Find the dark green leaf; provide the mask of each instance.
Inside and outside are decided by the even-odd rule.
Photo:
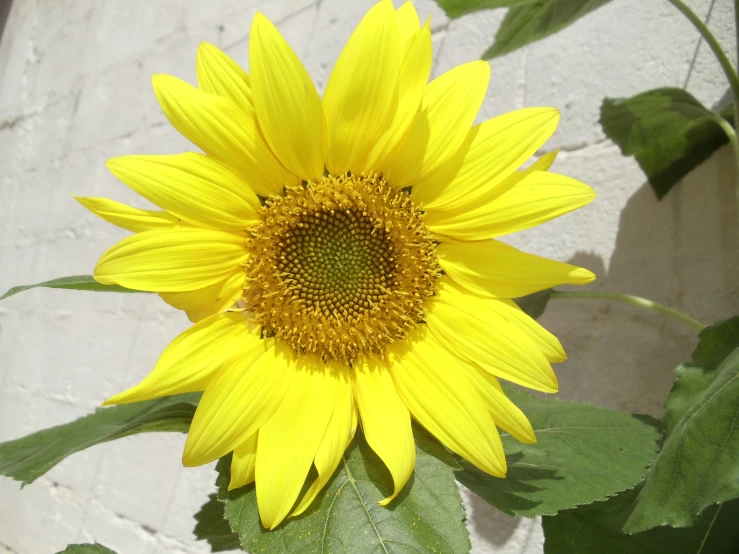
[[[50,288],[110,292],[140,293],[145,291],[132,290],[118,285],[106,285],[96,282],[92,276],[84,275],[74,276],[59,278],[44,282],[31,285],[17,286],[10,289],[0,297],[1,300],[26,290],[39,287]]]
[[[426,552],[457,554],[469,552],[470,546],[464,513],[447,452],[423,432],[416,435],[417,459],[414,474],[399,496],[385,509],[376,503],[388,495],[392,488],[392,481],[387,469],[367,445],[360,432],[347,450],[339,467],[329,483],[307,511],[299,517],[288,519],[273,531],[267,531],[260,526],[254,486],[250,485],[228,493],[230,458],[223,458],[218,465],[219,499],[225,503],[225,513],[234,531],[239,532],[244,550],[266,554],[276,554],[318,552],[345,552],[353,554],[368,554],[396,552]]]
[[[628,99],[616,99],[606,98],[602,104],[600,122],[606,135],[619,146],[623,155],[635,157],[648,179],[658,198],[662,198],[677,182],[705,160],[728,140],[723,130],[714,120],[712,113],[687,92],[679,88],[664,88],[645,92]]]
[[[693,355],[692,363],[683,364],[676,369],[677,378],[665,402],[666,413],[664,419],[666,437],[659,454],[649,471],[643,488],[637,499],[635,507],[625,527],[626,532],[635,533],[663,525],[682,527],[691,526],[700,512],[710,505],[723,502],[739,497],[739,316],[709,327],[700,332],[700,342]]]
[[[437,0],[438,5],[443,9],[448,17],[453,18],[457,18],[467,14],[482,10],[508,7],[509,8],[532,4],[541,2],[541,0]]]
[[[79,544],[75,545],[68,545],[64,550],[56,554],[115,554],[115,552],[99,544]]]
[[[216,552],[234,550],[241,550],[238,535],[232,532],[228,522],[226,521],[224,511],[224,505],[217,498],[217,494],[211,494],[209,498],[208,502],[202,506],[199,512],[194,516],[197,522],[194,533],[198,540],[205,540],[210,544],[212,552]]]
[[[719,507],[713,506],[704,511],[692,527],[684,528],[661,527],[633,535],[623,534],[621,530],[631,511],[638,489],[633,489],[610,500],[561,512],[552,517],[545,516],[542,521],[545,537],[544,554],[653,554],[659,552],[674,554],[734,554],[739,544],[739,501],[733,500]]]
[[[472,491],[503,512],[531,517],[539,515],[552,515],[562,510],[604,499],[632,487],[641,481],[655,455],[660,432],[651,418],[603,409],[589,405],[550,399],[540,399],[508,386],[506,392],[528,417],[536,433],[538,443],[526,446],[507,435],[502,436],[508,462],[508,473],[506,479],[497,479],[482,472],[466,462],[462,462],[463,470],[457,473],[458,480]]]
[[[483,59],[488,59],[502,55],[549,36],[561,30],[592,11],[606,4],[610,0],[540,0],[532,2],[508,2],[511,6],[495,36],[495,42],[483,55]]]
[[[526,296],[514,299],[515,303],[528,315],[534,319],[538,319],[545,311],[552,293],[553,289],[546,289]]]
[[[69,423],[40,431],[19,439],[0,444],[0,474],[21,481],[23,485],[31,483],[70,455],[97,444],[144,432],[187,432],[199,397],[199,392],[162,398],[155,400],[99,409],[93,413]]]

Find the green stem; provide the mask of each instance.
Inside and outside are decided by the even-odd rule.
[[[568,298],[591,299],[600,299],[616,301],[650,309],[683,322],[698,330],[703,330],[707,325],[679,311],[647,299],[632,295],[619,293],[584,291],[555,291],[552,292],[550,299],[564,299]]]
[[[734,94],[735,99],[739,98],[739,77],[726,54],[718,41],[705,24],[682,0],[667,0],[683,13],[699,32],[706,41],[714,53],[728,80]]]
[[[739,63],[739,0],[735,0],[735,33],[737,52],[737,59]],[[739,129],[739,95],[735,95],[735,116],[736,128]]]
[[[718,114],[712,112],[712,116],[715,121],[722,129],[728,138],[731,145],[737,158],[737,162],[739,165],[739,141],[735,130],[730,123]]]
[[[701,554],[713,527],[722,508],[723,504],[719,504],[718,508],[716,510],[707,530],[702,540],[698,550],[696,554]]]
[[[729,122],[719,115],[717,114],[713,114],[713,119],[722,129],[727,136],[734,152],[736,177],[737,184],[735,192],[736,200],[736,217],[739,221],[739,140],[736,132]],[[735,101],[735,108],[736,116],[739,117],[739,101]]]
[[[735,31],[737,51],[737,59],[739,63],[739,0],[735,0]],[[734,109],[735,123],[734,130],[739,129],[739,94],[734,94]],[[739,183],[739,162],[737,160],[737,180]],[[735,153],[738,159],[739,160],[739,152],[735,148]],[[738,188],[737,193],[739,200],[739,190]],[[739,218],[739,211],[736,216]],[[735,135],[735,143],[736,141],[736,133]]]

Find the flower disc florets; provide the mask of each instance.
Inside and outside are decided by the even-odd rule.
[[[317,183],[311,182],[287,191],[285,197],[269,199],[263,209],[263,222],[251,231],[244,302],[264,330],[265,335],[287,340],[296,353],[316,353],[326,360],[337,360],[350,363],[360,354],[372,352],[381,354],[384,346],[405,335],[408,329],[424,318],[424,299],[434,294],[436,279],[440,273],[434,242],[422,220],[422,213],[413,205],[408,194],[390,187],[382,176],[327,176]]]

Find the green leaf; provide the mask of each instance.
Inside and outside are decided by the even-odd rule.
[[[534,319],[538,319],[545,311],[551,296],[553,289],[547,289],[522,297],[514,299],[514,302],[528,315]]]
[[[23,485],[31,483],[70,455],[97,444],[144,432],[187,432],[199,397],[199,393],[167,397],[149,401],[98,409],[94,413],[66,424],[46,429],[19,439],[0,444],[0,474],[21,481]]]
[[[601,107],[600,123],[606,135],[619,146],[623,155],[634,156],[644,172],[658,198],[663,198],[674,185],[728,141],[724,132],[714,119],[712,113],[685,90],[678,88],[663,88],[648,91],[627,99],[605,99]]]
[[[678,366],[676,370],[677,377],[665,402],[665,441],[649,472],[634,509],[625,527],[626,532],[634,533],[663,525],[682,527],[693,525],[699,513],[708,506],[739,497],[739,411],[739,316],[701,330],[699,344],[692,356],[692,362]]]
[[[632,487],[641,481],[655,455],[660,434],[655,421],[648,417],[607,410],[590,405],[551,399],[540,399],[508,386],[506,392],[528,417],[536,433],[538,443],[526,446],[507,435],[502,435],[508,463],[508,473],[506,479],[497,479],[482,472],[466,462],[462,462],[463,470],[457,473],[457,480],[495,507],[508,514],[532,517],[539,515],[552,515],[562,510],[604,499]]]
[[[62,289],[84,290],[89,291],[113,292],[137,293],[146,292],[126,288],[118,285],[106,285],[96,282],[92,276],[84,275],[79,275],[54,279],[44,282],[31,285],[17,286],[10,289],[0,297],[1,300],[27,290],[38,287]]]
[[[478,11],[489,9],[502,8],[506,7],[509,8],[532,4],[541,2],[541,0],[436,0],[438,5],[443,9],[448,17],[453,18],[458,18],[464,15]]]
[[[276,554],[318,552],[345,552],[353,554],[371,554],[395,552],[432,552],[440,554],[459,554],[469,552],[470,544],[460,497],[447,451],[420,429],[416,436],[417,458],[414,474],[398,497],[385,509],[376,503],[393,491],[390,473],[368,446],[359,432],[347,450],[335,474],[307,511],[297,518],[289,518],[273,531],[266,531],[259,522],[255,490],[253,484],[228,493],[230,458],[223,458],[218,465],[219,498],[225,505],[225,513],[232,529],[240,535],[242,545],[245,550],[262,554]]]
[[[212,552],[217,552],[233,550],[241,550],[241,548],[238,535],[232,532],[228,522],[225,518],[224,509],[224,505],[217,498],[217,494],[211,494],[207,503],[203,505],[198,513],[194,516],[197,522],[194,533],[198,540],[205,540],[210,544]]]
[[[78,544],[74,545],[68,545],[64,550],[56,554],[116,554],[115,552],[99,544]]]
[[[686,528],[661,527],[633,535],[623,534],[621,530],[633,507],[633,502],[640,489],[633,489],[610,500],[561,512],[552,517],[545,516],[542,521],[545,537],[544,554],[624,554],[652,554],[658,552],[668,552],[672,554],[734,554],[739,540],[739,501],[733,500],[719,507],[713,506],[703,512],[692,527]]]
[[[495,36],[495,43],[482,55],[483,59],[488,59],[508,53],[558,32],[582,17],[605,4],[611,0],[539,0],[527,2],[510,2],[504,3],[511,6]]]

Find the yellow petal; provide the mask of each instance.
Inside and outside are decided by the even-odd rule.
[[[358,416],[358,410],[355,403],[353,403],[352,408],[351,431],[350,438],[347,444],[354,438],[357,428],[359,419]]]
[[[299,505],[291,515],[293,517],[301,514],[309,507],[318,494],[328,482],[339,464],[346,449],[353,436],[353,416],[355,411],[351,385],[345,375],[348,368],[338,368],[337,377],[335,381],[335,396],[332,415],[314,460],[314,464],[318,472],[319,476],[305,494]]]
[[[225,362],[253,348],[259,347],[261,342],[258,334],[251,332],[242,314],[231,313],[214,315],[192,326],[174,339],[161,355],[154,368],[138,385],[107,400],[104,405],[121,404],[146,400],[171,395],[204,390]]]
[[[544,171],[535,171],[529,173],[508,191],[488,202],[479,201],[479,207],[471,210],[429,212],[426,219],[429,229],[436,234],[458,240],[470,241],[486,239],[508,234],[536,226],[588,204],[595,198],[595,192],[589,186],[568,177]]]
[[[514,188],[524,179],[536,171],[547,171],[556,159],[558,150],[542,155],[542,156],[524,170],[515,171],[509,175],[493,189],[486,188],[486,191],[471,202],[465,202],[453,208],[432,208],[428,210],[423,206],[426,216],[427,225],[442,225],[458,220],[462,221],[472,212],[488,205],[497,199],[504,193]],[[481,130],[479,125],[472,128],[468,134],[462,147],[446,162],[436,171],[423,181],[423,185],[414,188],[427,187],[432,190],[442,190],[452,182],[460,171],[470,148]],[[437,240],[456,240],[439,235]],[[418,192],[415,200],[419,199]]]
[[[288,514],[301,490],[326,430],[333,411],[337,376],[317,357],[301,356],[293,376],[291,386],[279,408],[260,430],[256,464],[256,492],[260,518],[264,527],[271,530],[277,526]]]
[[[391,0],[380,0],[364,17],[351,36],[335,65],[326,87],[323,99],[323,104],[329,131],[329,148],[326,165],[332,174],[337,175],[350,171],[359,173],[364,167],[368,153],[390,125],[397,109],[398,100],[396,88],[400,66],[400,60],[397,18]]]
[[[179,132],[204,151],[241,174],[248,185],[260,196],[280,195],[285,187],[299,184],[299,179],[283,167],[269,148],[259,130],[252,106],[239,105],[229,98],[201,91],[178,79],[168,75],[154,75],[153,82],[155,92],[166,117]]]
[[[461,65],[445,73],[427,85],[420,107],[411,125],[403,145],[403,150],[390,164],[385,173],[389,181],[394,187],[401,188],[417,184],[434,172],[456,153],[463,144],[484,98],[490,75],[490,65],[484,61],[477,61]]]
[[[323,175],[328,142],[327,129],[320,98],[310,77],[297,56],[271,22],[262,13],[257,13],[253,20],[250,37],[250,65],[254,105],[261,130],[272,150],[286,168],[306,181],[319,181]]]
[[[491,414],[496,425],[521,442],[527,444],[536,444],[536,437],[533,428],[525,415],[503,392],[494,376],[469,364],[462,363],[465,373],[473,385],[483,398]]]
[[[453,280],[475,294],[498,298],[516,298],[559,285],[566,284],[581,285],[589,283],[595,279],[595,275],[589,270],[561,262],[526,253],[499,241],[489,240],[485,241],[457,243],[442,243],[436,248],[440,264],[445,273]]]
[[[558,363],[567,359],[566,354],[559,340],[542,326],[535,320],[524,312],[516,303],[511,300],[503,299],[480,299],[488,309],[493,309],[497,311],[512,324],[515,325],[532,340],[542,352],[546,359],[551,363]]]
[[[142,210],[106,198],[92,197],[80,197],[72,195],[76,200],[95,215],[121,228],[134,232],[140,232],[155,229],[166,229],[176,227],[179,223],[179,219],[163,211]]]
[[[473,297],[476,308],[474,315],[481,319],[491,318],[495,320],[489,325],[498,325],[501,318],[516,328],[506,332],[511,336],[520,336],[519,332],[524,334],[526,338],[521,338],[522,343],[528,344],[527,338],[540,350],[549,363],[560,363],[568,358],[559,340],[525,312],[513,300],[487,297],[475,295],[453,281],[448,276],[444,276],[441,281],[443,290],[440,294],[464,294],[468,298]],[[556,387],[556,378],[552,378]]]
[[[192,422],[183,454],[183,465],[188,466],[199,466],[213,461],[238,447],[243,441],[261,428],[282,403],[295,372],[291,353],[286,346],[263,340],[266,344],[228,362],[211,382],[201,399]],[[260,442],[263,437],[260,432]]]
[[[398,108],[390,126],[372,148],[365,165],[365,172],[383,173],[393,159],[402,152],[402,147],[410,126],[417,112],[427,84],[431,69],[432,61],[432,46],[430,29],[427,25],[412,38],[402,63],[398,83],[398,93],[399,99]],[[409,6],[415,11],[409,2],[402,7]]]
[[[230,470],[230,482],[228,487],[228,491],[240,488],[255,481],[255,473],[256,455],[258,439],[258,432],[255,432],[234,450],[233,452]]]
[[[410,413],[398,394],[393,380],[385,363],[375,356],[371,356],[355,363],[355,394],[365,436],[368,444],[384,463],[392,475],[394,486],[393,493],[379,503],[384,506],[394,499],[405,485],[413,472],[416,456],[415,445],[411,426]]]
[[[506,474],[506,463],[500,438],[484,401],[464,374],[459,361],[422,327],[416,327],[408,340],[393,342],[388,348],[388,365],[399,395],[415,419],[449,448],[482,470],[492,475],[502,477]]]
[[[411,1],[407,0],[396,12],[399,31],[399,42],[401,57],[402,58],[408,50],[409,46],[420,30],[420,22],[417,11]]]
[[[443,279],[435,297],[427,302],[425,318],[429,330],[446,348],[468,361],[495,375],[526,387],[545,392],[557,392],[557,380],[551,366],[536,345],[518,328],[510,324],[493,310],[485,308],[479,298],[465,293],[460,289],[449,285],[447,280]]]
[[[460,169],[454,178],[443,183],[421,183],[412,189],[412,197],[415,202],[423,205],[425,211],[454,208],[466,204],[471,204],[489,191],[497,188],[501,195],[506,189],[500,186],[506,179],[538,150],[556,130],[559,119],[559,112],[552,108],[529,108],[512,112],[489,120],[480,125],[475,137],[467,151]]]
[[[548,152],[542,155],[527,169],[529,173],[536,171],[548,171],[556,160],[556,158],[559,152],[559,149],[555,149],[554,151]]]
[[[128,156],[113,158],[107,162],[108,169],[125,184],[142,196],[177,217],[191,224],[224,231],[241,231],[261,221],[259,199],[238,174],[234,172],[225,165],[205,155],[193,153],[184,153],[177,155],[156,156],[152,155]]]
[[[232,276],[223,281],[195,291],[177,292],[164,292],[160,293],[161,298],[170,305],[186,312],[190,321],[197,322],[216,313],[221,312],[230,307],[240,298],[244,290],[246,275],[244,268],[239,267]]]
[[[123,239],[103,254],[96,266],[93,275],[98,282],[105,284],[116,284],[133,289],[157,292],[189,291],[203,288],[230,277],[246,258],[246,240],[243,236],[220,231],[184,227],[172,229],[146,231]]]
[[[196,67],[198,85],[201,90],[228,98],[247,109],[252,105],[249,75],[234,61],[226,54],[217,47],[207,42],[202,42],[197,50]]]
[[[481,130],[479,124],[469,130],[462,144],[462,146],[436,169],[432,172],[424,176],[422,180],[411,188],[411,196],[413,199],[413,192],[421,188],[428,188],[431,190],[442,190],[451,182],[460,171],[470,148]],[[432,217],[437,214],[440,210],[433,210],[427,215]],[[446,217],[452,210],[447,210],[443,213]],[[418,202],[420,207],[425,210],[425,206]],[[465,210],[472,209],[465,205]],[[420,197],[417,191],[415,196]],[[508,180],[504,184],[509,185]],[[402,153],[402,145],[400,150]],[[511,183],[509,188],[513,186]]]

